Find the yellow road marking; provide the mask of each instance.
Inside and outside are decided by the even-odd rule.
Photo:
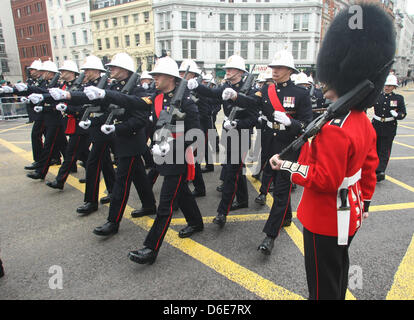
[[[395,136],[397,137],[414,137],[414,134],[399,134],[397,135]]]
[[[390,157],[390,160],[413,160],[414,158],[414,156],[410,157]]]
[[[414,149],[414,147],[410,145],[406,144],[396,141],[394,141],[394,143],[408,148],[413,149]]]
[[[26,127],[30,125],[31,124],[25,124],[21,125],[14,127],[6,129],[0,130],[0,133],[2,133],[14,130],[22,127]]]
[[[404,188],[409,191],[414,192],[414,188],[398,180],[387,175],[386,176],[386,180],[387,180]]]
[[[394,281],[392,286],[386,297],[387,300],[414,300],[414,237],[413,235],[411,242],[401,263],[394,277]]]
[[[178,237],[178,232],[170,228],[166,234],[164,241],[175,247],[195,259],[232,281],[238,284],[251,292],[264,299],[276,300],[281,299],[296,299],[294,300],[304,299],[303,297],[288,290],[264,278],[259,275],[212,250],[191,239],[182,239]],[[148,217],[133,219],[130,214],[133,208],[127,205],[125,210],[124,217],[145,230],[149,230],[155,220]],[[31,152],[28,152],[0,138],[0,143],[12,151],[28,161],[32,161]],[[79,190],[83,192],[84,187],[79,183],[77,178],[70,175],[66,182]],[[50,167],[49,172],[56,175],[60,167]],[[100,188],[100,197],[104,196],[104,187]],[[101,183],[105,183],[102,178]]]
[[[412,127],[407,126],[402,124],[398,124],[398,126],[409,129],[414,130],[414,128]]]

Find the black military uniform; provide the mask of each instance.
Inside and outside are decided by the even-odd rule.
[[[80,105],[73,105],[69,101],[65,103],[67,107],[64,114],[65,128],[65,132],[69,137],[68,145],[65,151],[64,161],[61,166],[55,180],[51,182],[46,183],[49,187],[57,189],[63,189],[65,181],[74,168],[76,168],[76,161],[80,160],[86,165],[89,154],[89,147],[90,143],[88,135],[88,131],[78,126],[79,122],[83,115],[85,109]],[[60,88],[69,91],[74,91],[73,85],[73,81],[65,81]],[[46,94],[44,100],[48,99]]]
[[[238,135],[238,154],[235,155],[231,145],[231,138],[230,133],[227,137],[226,154],[227,158],[226,163],[222,169],[222,173],[221,178],[224,182],[222,190],[222,197],[217,210],[218,215],[213,222],[220,226],[224,226],[229,211],[238,209],[248,207],[248,196],[247,181],[243,171],[245,158],[250,147],[250,137],[253,128],[257,121],[258,115],[258,111],[255,105],[241,106],[246,108],[242,111],[237,112],[234,120],[237,124],[236,128]],[[239,106],[240,100],[233,101],[231,100],[222,101],[222,93],[227,88],[231,88],[237,92],[243,87],[244,81],[242,80],[234,85],[227,82],[223,85],[217,88],[208,88],[203,85],[199,85],[195,90],[198,94],[220,100],[223,104],[223,110],[226,117],[230,115],[232,108]],[[248,130],[248,146],[242,144],[242,130]],[[249,88],[247,95],[254,95],[255,89]],[[236,201],[233,201],[236,196]],[[228,131],[223,128],[227,133]]]
[[[111,201],[107,223],[100,227],[95,228],[94,234],[106,236],[117,232],[129,197],[131,182],[133,182],[140,198],[143,208],[132,216],[137,217],[155,213],[155,199],[150,182],[148,180],[143,162],[141,156],[145,152],[147,139],[145,131],[151,107],[151,103],[144,105],[138,105],[136,101],[141,99],[135,95],[133,90],[129,96],[120,92],[129,79],[124,80],[113,82],[109,90],[106,91],[104,100],[101,105],[106,110],[110,104],[114,104],[125,110],[123,114],[114,116],[115,133],[111,134],[114,140],[114,150],[117,161],[117,168],[113,190],[111,194]],[[104,124],[106,119],[102,118],[101,126]]]
[[[393,141],[395,137],[397,129],[397,120],[403,120],[407,114],[403,96],[393,93],[387,94],[383,92],[379,97],[374,106],[375,114],[372,121],[373,126],[377,134],[377,149],[379,160],[380,160],[378,168],[376,169],[377,177],[377,181],[385,180],[385,171],[390,157]],[[390,112],[392,109],[398,113],[397,117],[394,117]]]
[[[161,163],[160,159],[155,159],[156,169],[162,177],[164,176],[156,218],[144,242],[145,249],[130,252],[129,256],[132,261],[143,264],[154,262],[169,226],[173,212],[174,203],[178,201],[178,204],[188,224],[189,225],[180,231],[179,236],[183,238],[191,236],[195,232],[203,230],[203,222],[201,214],[195,199],[188,186],[187,180],[191,179],[190,174],[194,167],[184,161],[183,163],[177,163],[177,157],[185,158],[184,154],[177,154],[180,152],[192,153],[192,150],[187,148],[191,142],[183,142],[184,146],[184,150],[178,151],[177,140],[184,139],[185,134],[189,129],[200,128],[198,112],[197,107],[189,97],[189,93],[187,90],[181,104],[180,111],[185,113],[183,132],[176,132],[174,136],[174,140],[170,142],[171,148],[166,157],[172,155],[173,159],[172,163]],[[155,114],[154,121],[157,121],[162,110],[166,110],[170,107],[170,102],[176,90],[175,88],[173,91],[165,94],[159,92],[151,97],[151,100],[154,104]]]
[[[67,145],[67,141],[63,131],[62,120],[62,116],[61,112],[56,110],[56,103],[53,99],[43,100],[43,108],[41,112],[45,127],[45,140],[43,149],[39,159],[37,162],[38,164],[34,172],[26,174],[28,177],[34,179],[44,179],[48,171],[50,165],[53,158],[56,158],[59,152],[63,153]],[[47,80],[44,88],[37,88],[37,90],[31,90],[35,93],[39,93],[48,95],[47,89],[51,88],[51,80]]]
[[[98,202],[100,178],[100,172],[102,171],[106,187],[109,194],[112,192],[115,180],[115,174],[110,153],[110,149],[113,145],[113,137],[107,135],[101,132],[101,125],[106,119],[109,113],[102,113],[90,114],[91,126],[88,128],[89,138],[92,143],[92,147],[88,157],[86,169],[86,183],[84,199],[84,204],[77,208],[77,212],[82,215],[86,215],[95,211],[98,209]],[[90,101],[82,91],[77,91],[72,93],[70,102],[74,105],[89,105]],[[96,86],[99,82],[100,78],[99,78],[82,85],[84,89],[89,86]]]
[[[299,136],[308,123],[312,121],[312,111],[309,93],[306,89],[295,85],[290,79],[288,81],[274,85],[264,85],[260,92],[256,92],[256,98],[257,104],[261,106],[263,113],[269,120],[274,118],[273,114],[277,108],[273,105],[275,97],[279,99],[280,103],[288,114],[290,114],[291,126],[285,126],[276,122],[272,121],[272,130],[273,136],[270,145],[269,156],[279,153],[294,140]],[[263,172],[261,194],[266,195],[272,180],[274,184],[273,196],[274,200],[269,217],[264,227],[263,231],[267,236],[262,244],[265,245],[258,248],[266,254],[270,254],[273,246],[273,241],[278,235],[283,225],[289,225],[292,218],[292,213],[290,201],[290,195],[292,187],[291,181],[278,171],[273,171],[268,161]],[[297,160],[299,152],[287,155],[286,159],[293,161]]]

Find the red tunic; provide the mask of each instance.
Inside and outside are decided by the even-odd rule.
[[[368,118],[364,112],[353,110],[345,116],[328,122],[314,139],[303,146],[298,162],[292,165],[287,161],[282,165],[282,169],[290,171],[292,182],[304,187],[303,195],[298,208],[298,218],[306,229],[317,234],[337,237],[337,208],[338,190],[346,177],[360,176],[361,178],[353,185],[349,200],[353,197],[354,202],[351,206],[351,210],[349,230],[349,236],[353,235],[360,226],[362,213],[360,208],[355,207],[356,202],[370,201],[374,192],[376,184],[376,177],[375,170],[378,165],[378,158],[376,150],[376,134]]]

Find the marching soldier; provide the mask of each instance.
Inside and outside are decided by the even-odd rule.
[[[34,60],[31,65],[27,68],[28,75],[27,80],[26,82],[28,86],[36,86],[40,85],[38,80],[41,76],[41,72],[39,70],[42,64],[41,60],[40,59],[38,60]],[[33,120],[34,112],[33,107],[34,106],[29,103],[27,103],[26,107],[28,114],[28,119],[29,117],[28,123],[31,123],[35,120]]]
[[[43,101],[43,96],[37,96],[44,106],[38,105],[34,107],[35,112],[42,113],[46,129],[44,147],[36,168],[34,172],[28,173],[27,177],[37,180],[38,179],[44,180],[51,164],[52,166],[52,158],[56,159],[59,152],[63,154],[67,145],[67,141],[63,131],[62,118],[61,112],[56,110],[54,101]],[[58,86],[57,79],[59,76],[59,72],[56,65],[51,61],[44,61],[40,70],[44,71],[42,76],[46,81],[45,88],[41,89],[39,93],[44,94],[48,94],[47,89],[53,88]]]
[[[56,180],[46,182],[46,185],[52,188],[62,190],[65,182],[70,173],[76,168],[76,162],[78,159],[86,163],[89,152],[89,140],[87,131],[79,127],[78,124],[81,117],[83,115],[82,106],[75,106],[63,103],[59,103],[56,107],[56,109],[64,114],[66,121],[65,132],[69,137],[68,145],[65,151],[64,160],[55,179]],[[60,89],[69,91],[78,90],[80,89],[80,85],[74,88],[76,76],[79,76],[79,71],[76,63],[67,59],[59,69],[63,82],[60,87]],[[32,94],[29,98],[34,104],[38,103],[37,99],[43,99],[46,101],[54,100],[50,93],[40,97],[36,94]],[[52,93],[55,89],[51,89]]]
[[[127,53],[117,53],[107,65],[111,73],[111,78],[115,80],[107,90],[102,89],[92,86],[85,88],[84,93],[90,100],[100,100],[102,108],[113,114],[114,123],[108,122],[108,117],[101,117],[101,125],[100,130],[107,135],[113,136],[114,142],[114,150],[117,161],[117,168],[114,187],[112,191],[108,218],[105,224],[94,229],[93,233],[100,236],[106,236],[117,233],[129,197],[131,182],[134,184],[142,203],[142,209],[131,216],[138,217],[155,213],[155,200],[150,183],[149,183],[141,157],[145,149],[146,141],[145,129],[150,112],[150,105],[138,108],[126,108],[129,102],[127,94],[132,96],[136,88],[136,80],[130,78],[135,71],[133,59]],[[117,105],[118,111],[116,114],[116,109],[108,109],[111,104]],[[125,94],[120,91],[127,86]]]
[[[374,103],[382,89],[393,60],[396,46],[393,22],[385,11],[376,5],[360,4],[363,15],[363,29],[350,29],[349,23],[353,13],[346,8],[336,16],[326,34],[318,57],[317,66],[318,78],[328,87],[325,96],[333,101],[343,96],[365,80],[369,80],[375,85],[369,94],[351,107],[349,112],[344,111],[325,124],[317,135],[303,146],[298,162],[280,160],[279,155],[273,156],[270,163],[275,170],[290,177],[293,182],[305,188],[298,209],[298,218],[303,225],[303,234],[306,275],[309,292],[309,299],[345,299],[349,272],[349,246],[361,224],[362,220],[368,216],[369,201],[374,193],[376,183],[375,170],[378,164],[375,131],[363,110]],[[342,196],[339,209],[337,204],[338,194]]]
[[[232,150],[231,141],[231,132],[227,137],[227,144],[226,148],[227,154],[227,161],[222,170],[222,177],[224,182],[222,192],[222,198],[218,207],[216,216],[213,222],[221,227],[225,225],[227,216],[229,211],[248,207],[248,199],[247,180],[243,173],[244,163],[247,153],[243,151],[248,150],[250,146],[250,133],[249,136],[248,146],[242,145],[242,129],[251,131],[256,123],[258,114],[254,105],[240,110],[235,114],[234,119],[228,119],[231,113],[232,109],[238,107],[237,92],[241,90],[244,84],[243,80],[243,76],[246,71],[244,58],[233,54],[227,61],[225,66],[223,67],[226,71],[226,83],[218,88],[208,88],[203,85],[199,85],[195,79],[191,79],[188,83],[188,88],[195,91],[198,94],[217,99],[223,102],[223,108],[226,118],[223,124],[223,128],[227,133],[232,130],[237,133],[238,143],[238,149]],[[252,95],[254,91],[250,86],[245,94]],[[232,200],[236,197],[236,201]]]
[[[263,113],[271,124],[272,135],[272,139],[269,144],[270,148],[269,152],[266,156],[280,152],[301,134],[302,130],[312,119],[311,103],[308,91],[304,88],[296,86],[290,79],[292,73],[297,73],[292,54],[285,50],[277,52],[273,60],[269,65],[272,69],[272,74],[275,84],[265,84],[260,91],[256,93],[256,102],[262,109]],[[256,198],[256,202],[263,204],[266,202],[266,196],[269,190],[270,185],[273,180],[274,186],[273,194],[274,200],[267,222],[262,230],[267,235],[258,248],[264,255],[270,255],[274,246],[274,241],[279,234],[282,227],[290,225],[292,214],[290,199],[292,187],[291,181],[272,169],[268,163],[263,169],[262,184],[260,190],[260,195]],[[299,154],[290,154],[289,159],[296,160]]]
[[[372,123],[377,135],[377,149],[379,160],[379,164],[376,170],[377,180],[379,182],[385,179],[385,171],[389,162],[393,141],[395,137],[397,129],[397,120],[403,120],[407,114],[403,95],[396,94],[393,92],[398,86],[397,76],[390,74],[387,78],[385,84],[384,89],[374,106],[375,115],[373,117]]]
[[[196,201],[188,186],[188,180],[194,179],[194,165],[190,162],[193,152],[188,142],[184,142],[184,151],[178,146],[180,139],[184,139],[186,133],[191,129],[200,127],[197,107],[189,96],[189,92],[185,89],[181,101],[180,112],[186,113],[183,121],[171,123],[172,127],[172,132],[170,137],[159,144],[154,144],[152,151],[156,163],[157,171],[164,177],[161,190],[159,203],[155,220],[144,242],[144,248],[129,252],[129,259],[140,264],[152,264],[156,259],[172,218],[174,202],[177,202],[186,219],[188,225],[178,233],[181,238],[189,237],[196,232],[202,231],[204,227],[202,217]],[[136,108],[146,106],[147,103],[153,103],[154,109],[154,121],[162,119],[171,108],[170,102],[177,91],[177,81],[185,81],[180,79],[177,63],[169,57],[160,58],[151,73],[154,79],[157,92],[149,98],[138,99]],[[185,158],[184,164],[177,162],[181,158]]]
[[[96,113],[88,120],[79,122],[79,126],[84,130],[88,130],[90,139],[93,144],[88,157],[86,169],[86,183],[84,199],[84,204],[77,208],[77,213],[82,216],[87,215],[98,210],[98,202],[100,179],[100,172],[102,171],[107,190],[109,195],[100,199],[101,203],[108,203],[110,200],[110,194],[112,191],[115,179],[115,173],[110,155],[110,148],[113,144],[113,138],[101,132],[100,127],[100,117],[106,117],[101,113]],[[85,62],[80,69],[84,71],[85,75],[82,91],[69,92],[59,89],[50,91],[53,98],[58,101],[63,100],[69,104],[74,105],[85,105],[90,101],[83,92],[84,88],[91,86],[97,86],[101,79],[101,73],[106,71],[103,66],[101,60],[95,56],[88,56]]]

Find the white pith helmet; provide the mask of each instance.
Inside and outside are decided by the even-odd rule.
[[[200,70],[195,62],[196,61],[194,61],[190,59],[184,59],[179,68],[179,72],[185,72],[189,65],[189,72],[199,75],[201,74],[201,70]]]
[[[105,72],[106,71],[102,63],[101,58],[100,60],[97,56],[91,55],[87,57],[86,58],[85,62],[80,68],[81,70],[90,69],[99,70],[103,72]]]
[[[245,67],[245,60],[240,56],[236,55],[232,55],[227,59],[226,63],[223,67],[223,69],[233,68],[236,69],[240,70],[244,72],[248,72]]]
[[[106,64],[106,66],[114,66],[122,68],[132,72],[136,72],[135,71],[134,61],[131,56],[126,53],[122,52],[116,54],[109,63]]]
[[[178,78],[180,78],[178,66],[175,60],[174,60],[168,56],[165,57],[161,58],[160,58],[155,65],[153,70],[149,73],[150,75],[159,74],[164,74],[172,76]]]
[[[70,60],[65,60],[62,65],[58,70],[61,71],[70,71],[79,74],[79,70],[77,65],[74,61]]]
[[[287,67],[294,71],[295,73],[299,73],[299,71],[295,68],[293,55],[289,51],[285,50],[281,50],[277,52],[276,53],[272,61],[268,66],[271,67],[275,67],[282,66]]]

